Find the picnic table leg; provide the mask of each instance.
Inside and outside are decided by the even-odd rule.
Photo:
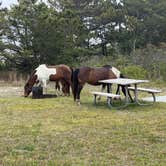
[[[130,103],[129,102],[129,97],[128,90],[128,86],[125,86],[125,90],[126,94],[125,99],[126,104]]]
[[[156,102],[156,98],[154,93],[152,93],[153,101],[153,103]]]
[[[111,85],[112,84],[107,84],[107,93],[111,93],[112,92]]]
[[[153,97],[153,101],[148,103],[142,103],[138,101],[137,100],[138,105],[146,106],[151,105],[152,105],[156,102],[156,98],[154,93],[151,93],[152,97]]]
[[[121,109],[127,107],[129,103],[129,96],[128,89],[128,85],[124,86],[124,88],[126,93],[125,98],[125,104],[121,106],[114,107],[112,104],[111,98],[108,97],[107,102],[109,107],[112,108]]]
[[[94,103],[96,106],[96,99],[97,95],[95,93],[94,95]]]
[[[112,84],[107,84],[107,93],[112,93]],[[112,104],[112,98],[108,97],[107,98],[107,102],[109,107],[111,108],[112,107],[111,102]]]
[[[137,84],[134,84],[135,89],[134,90],[134,96],[135,98],[134,99],[135,103],[138,103],[138,95]]]
[[[111,102],[111,98],[109,96],[107,99],[108,106],[111,108],[112,108]]]

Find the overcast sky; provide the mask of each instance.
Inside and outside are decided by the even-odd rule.
[[[17,2],[17,0],[0,0],[1,3],[2,1],[2,7],[9,7],[13,4],[16,4]]]
[[[0,0],[1,3],[2,1],[2,7],[9,7],[13,4],[19,3],[16,1],[18,0]],[[116,1],[118,2],[119,0]],[[45,1],[47,0],[43,0]]]
[[[0,0],[1,3],[2,1],[2,7],[8,7],[8,9],[11,5],[15,4],[18,4],[18,1],[16,0]],[[47,2],[47,0],[42,0],[43,2]]]

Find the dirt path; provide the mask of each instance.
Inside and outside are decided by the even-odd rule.
[[[8,86],[2,85],[4,86],[0,86],[0,97],[9,97],[16,96],[20,97],[23,96],[23,87],[21,86],[14,86],[6,85]],[[163,93],[159,95],[156,95],[156,101],[159,102],[166,102],[166,93]],[[149,101],[153,100],[152,99],[151,97],[146,97],[148,98],[144,98],[144,100]],[[165,92],[165,89],[162,89],[162,92]],[[52,87],[53,89],[53,86]]]
[[[0,86],[0,97],[4,97],[17,96],[22,96],[23,94],[23,87],[19,87],[5,86]]]

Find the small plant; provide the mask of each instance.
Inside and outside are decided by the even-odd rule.
[[[164,63],[165,62],[161,63],[160,62],[159,72],[160,70],[160,75],[165,82],[166,80],[166,62]]]
[[[147,71],[142,67],[134,65],[129,65],[131,66],[128,66],[123,69],[123,73],[129,77],[137,79],[146,79],[147,77]]]

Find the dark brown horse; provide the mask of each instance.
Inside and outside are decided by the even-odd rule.
[[[70,86],[72,85],[71,82],[72,70],[69,66],[61,64],[61,65],[52,66],[48,66],[44,64],[41,65],[40,65],[35,69],[27,82],[24,87],[24,96],[26,97],[31,93],[33,85],[40,85],[46,88],[48,82],[50,81],[54,81],[56,84],[56,88],[60,88],[59,83],[59,81],[62,85],[62,90],[66,96],[70,94]]]
[[[103,89],[105,85],[101,83],[97,82],[100,80],[111,79],[120,78],[124,78],[124,77],[119,70],[114,67],[108,66],[110,65],[106,65],[104,66],[99,68],[83,67],[76,69],[73,73],[73,89],[74,101],[80,102],[80,94],[82,89],[86,82],[87,83],[94,86],[98,85],[102,85],[102,87]],[[124,86],[120,85],[119,84],[118,87],[116,94],[117,92],[118,94],[120,86],[122,87],[122,92],[126,95]]]

